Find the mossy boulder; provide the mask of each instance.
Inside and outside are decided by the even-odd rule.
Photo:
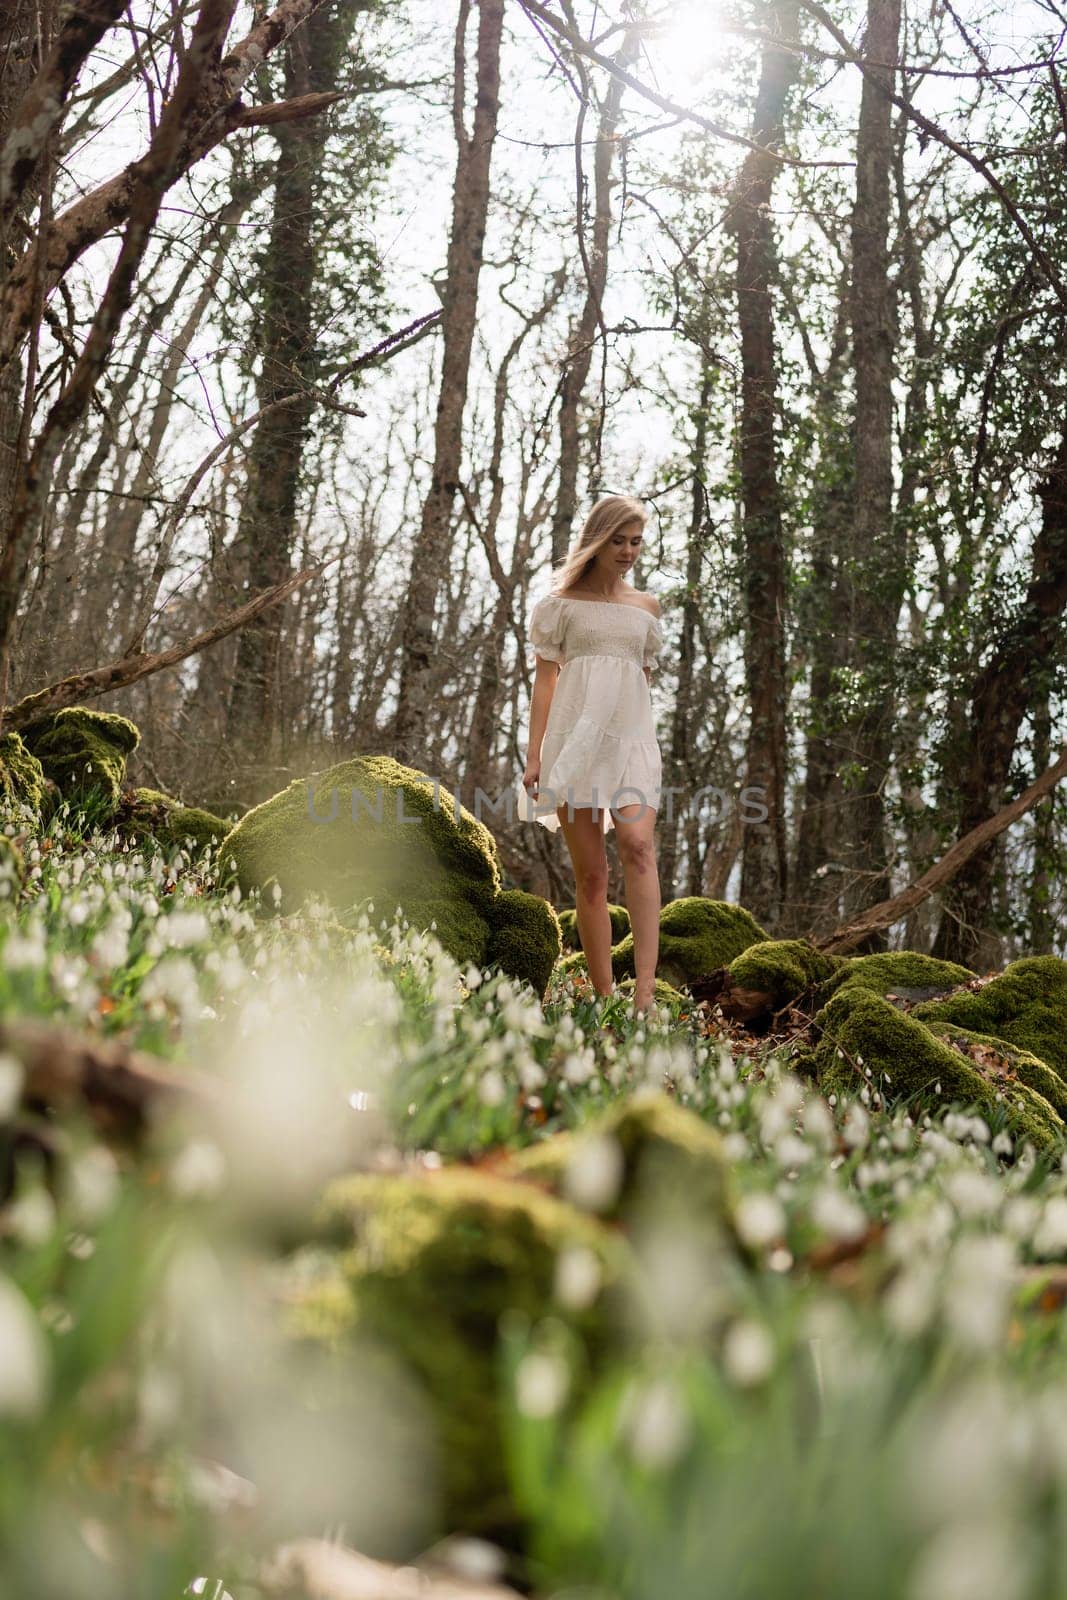
[[[888,1101],[903,1099],[934,1110],[956,1103],[977,1109],[996,1126],[1005,1119],[1016,1134],[1029,1139],[1040,1152],[1053,1152],[1067,1131],[1052,1105],[1037,1091],[999,1066],[992,1056],[981,1062],[955,1049],[922,1023],[867,987],[841,987],[814,1019],[818,1037],[815,1059],[820,1089],[827,1094],[858,1095],[867,1083]]]
[[[1052,1106],[1059,1116],[1067,1122],[1067,1083],[1045,1062],[1030,1052],[1011,1045],[994,1036],[969,1030],[952,1023],[934,1020],[924,1023],[932,1034],[972,1059],[979,1069],[1008,1081],[1014,1078],[1035,1090]]]
[[[24,807],[39,817],[44,805],[46,786],[46,778],[40,760],[27,748],[19,732],[9,732],[0,737],[0,803],[5,811],[21,812]]]
[[[128,757],[138,746],[141,736],[135,724],[124,717],[75,705],[34,721],[21,731],[25,746],[39,759],[45,775],[55,783],[62,797],[77,802],[94,795],[113,808],[118,805]]]
[[[209,844],[220,845],[232,828],[231,823],[201,808],[187,806],[161,791],[140,787],[133,791],[132,799],[124,806],[115,821],[122,831],[135,838],[153,837],[166,847],[191,849],[197,855]]]
[[[720,1137],[699,1116],[660,1091],[648,1090],[627,1098],[575,1131],[559,1133],[512,1156],[504,1169],[509,1174],[544,1186],[559,1197],[570,1198],[581,1191],[583,1164],[598,1159],[605,1140],[618,1149],[617,1182],[603,1190],[603,1202],[591,1208],[606,1221],[617,1222],[631,1214],[637,1205],[660,1202],[669,1195],[684,1199],[689,1215],[724,1220],[730,1205],[730,1176]]]
[[[27,871],[25,859],[19,846],[8,836],[0,834],[0,902],[12,899],[25,881]]]
[[[574,907],[558,912],[558,916],[564,949],[570,951],[581,951],[581,942],[577,919],[577,912]],[[630,932],[630,919],[627,907],[608,903],[608,909],[611,925],[611,939],[614,946]]]
[[[842,958],[823,953],[804,939],[788,940],[764,940],[751,945],[728,964],[726,982],[717,1000],[725,1015],[742,1020],[748,1020],[780,1010],[813,986],[832,977],[842,964]]]
[[[695,895],[668,902],[661,910],[657,974],[677,989],[726,965],[752,945],[766,940],[767,935],[750,914],[741,907]],[[634,939],[631,931],[612,949],[612,966],[616,979],[634,975]]]
[[[273,886],[281,890],[280,911],[295,911],[311,893],[326,899],[346,924],[373,902],[375,920],[391,922],[398,910],[414,928],[431,930],[457,963],[484,964],[490,957],[512,976],[532,982],[552,966],[559,952],[559,930],[549,906],[538,912],[530,903],[538,897],[503,897],[498,851],[490,831],[449,793],[422,774],[386,756],[358,757],[291,783],[285,790],[247,812],[222,842],[221,859],[236,861],[236,879],[245,894],[259,888],[266,910],[274,908]]]
[[[322,1216],[328,1239],[338,1248],[336,1276],[308,1295],[301,1320],[314,1333],[325,1324],[341,1344],[347,1332],[381,1342],[410,1372],[426,1396],[435,1425],[447,1527],[509,1540],[517,1520],[510,1493],[502,1431],[502,1382],[498,1348],[502,1318],[516,1315],[534,1322],[549,1314],[566,1322],[592,1364],[612,1337],[602,1298],[629,1272],[627,1244],[612,1228],[534,1186],[466,1167],[419,1175],[358,1176],[334,1182],[325,1195]],[[567,1250],[579,1250],[595,1267],[594,1297],[581,1310],[563,1305],[555,1294],[560,1258]]]
[[[653,997],[655,1002],[671,1006],[678,1005],[684,1007],[692,1004],[691,999],[658,976],[654,981]],[[636,989],[636,978],[626,978],[616,984],[617,993],[633,996]]]
[[[813,1003],[820,1008],[838,989],[845,987],[863,987],[883,996],[892,995],[911,1002],[926,1000],[937,994],[943,994],[972,979],[975,975],[967,968],[916,951],[876,952],[869,955],[841,960],[836,970],[820,984]]]
[[[1025,957],[1008,965],[1003,972],[977,988],[965,990],[917,1005],[913,1014],[924,1021],[945,1021],[990,1036],[1037,1056],[1067,1081],[1067,962],[1055,956]]]
[[[484,956],[484,965],[500,967],[505,973],[529,983],[538,995],[543,997],[562,948],[559,923],[553,907],[544,898],[519,890],[503,890],[490,904],[490,929]]]

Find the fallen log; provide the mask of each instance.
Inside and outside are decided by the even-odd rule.
[[[816,948],[834,954],[842,954],[856,947],[871,933],[886,929],[907,916],[914,908],[953,878],[973,856],[1027,812],[1067,774],[1067,746],[1063,746],[1057,760],[1017,798],[955,842],[944,855],[914,883],[896,895],[868,909],[855,919],[821,936],[810,933],[807,937]]]
[[[72,1028],[37,1019],[0,1019],[0,1050],[14,1056],[23,1067],[22,1103],[61,1112],[83,1107],[101,1133],[133,1140],[143,1135],[161,1113],[185,1105],[206,1105],[215,1099],[214,1085],[192,1069],[170,1070],[149,1054],[132,1048],[119,1040],[94,1037]]]

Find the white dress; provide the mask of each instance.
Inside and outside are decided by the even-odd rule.
[[[542,743],[540,781],[536,802],[520,785],[520,816],[556,832],[560,825],[556,807],[597,808],[603,832],[615,826],[610,809],[643,803],[658,811],[663,771],[644,666],[652,667],[664,643],[661,620],[637,604],[548,595],[540,599],[531,610],[528,634],[534,654],[561,663]]]

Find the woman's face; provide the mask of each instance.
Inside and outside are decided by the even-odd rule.
[[[643,539],[643,528],[641,522],[636,519],[621,526],[602,547],[598,555],[598,562],[615,573],[624,573],[634,565],[639,555]]]

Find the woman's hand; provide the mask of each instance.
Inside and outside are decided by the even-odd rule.
[[[524,788],[535,800],[538,798],[541,763],[539,758],[528,758],[522,782]]]

